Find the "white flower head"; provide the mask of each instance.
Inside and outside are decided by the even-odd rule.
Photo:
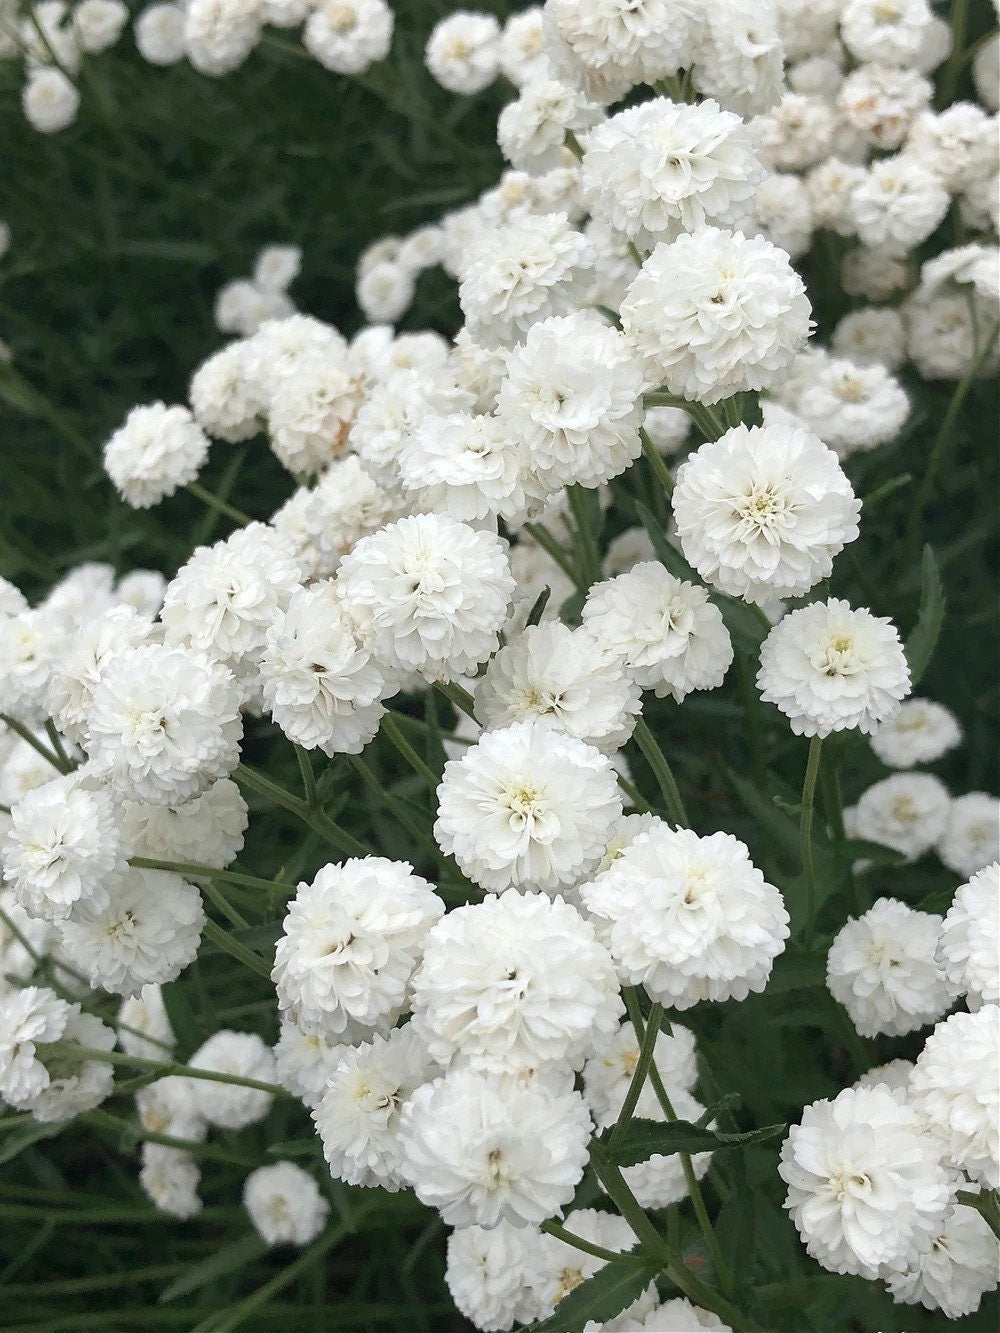
[[[1000,867],[995,862],[972,876],[968,882],[959,887],[945,918],[938,947],[938,958],[953,992],[965,997],[970,1010],[976,1011],[984,1004],[998,1004],[1000,998]]]
[[[257,1034],[222,1029],[206,1040],[191,1057],[188,1063],[191,1068],[256,1080],[265,1083],[275,1083],[275,1065],[272,1051]],[[209,1124],[229,1129],[239,1129],[264,1119],[270,1110],[274,1094],[262,1089],[198,1078],[189,1081],[195,1107]]]
[[[944,831],[949,815],[951,799],[943,783],[933,775],[920,773],[899,773],[872,785],[861,795],[856,806],[845,812],[852,836],[889,846],[901,852],[910,860],[916,859],[932,847]]]
[[[142,1144],[139,1183],[143,1191],[158,1209],[180,1220],[187,1220],[197,1215],[203,1206],[197,1190],[202,1174],[193,1156],[181,1149],[147,1141]]]
[[[845,600],[831,599],[826,602],[816,602],[786,615],[770,632],[762,645],[757,685],[764,700],[775,704],[789,719],[792,730],[799,735],[820,736],[855,727],[869,735],[877,724],[892,716],[910,688],[910,673],[897,630],[888,619],[876,617],[868,609],[854,610]]]
[[[976,1312],[984,1294],[996,1289],[1000,1264],[1000,1243],[986,1220],[974,1207],[957,1202],[949,1213],[927,1252],[903,1273],[894,1273],[887,1278],[888,1289],[897,1303],[920,1304],[930,1310],[940,1310],[948,1319],[957,1319]]]
[[[207,76],[217,77],[232,71],[244,62],[260,39],[263,16],[263,0],[188,0],[185,13],[184,38],[187,57],[197,71]]]
[[[163,999],[161,987],[156,984],[146,984],[138,995],[124,1000],[118,1012],[117,1025],[118,1045],[128,1054],[154,1059],[167,1059],[176,1039]]]
[[[430,926],[444,913],[444,905],[427,882],[413,873],[408,863],[368,857],[322,867],[311,883],[301,883],[286,913],[283,936],[278,942],[272,976],[278,992],[279,1008],[305,1031],[326,1035],[344,1032],[350,1022],[368,1028],[388,1028],[407,1004],[411,979]]]
[[[996,797],[984,792],[972,792],[952,800],[945,826],[937,844],[937,853],[944,865],[957,874],[971,875],[1000,858],[1000,802]]]
[[[160,860],[194,863],[220,869],[231,863],[242,848],[248,821],[248,808],[236,784],[226,777],[211,784],[201,795],[176,805],[153,805],[124,802],[124,823],[125,837],[132,854]]]
[[[571,885],[598,864],[623,805],[610,761],[595,748],[558,731],[543,721],[520,722],[485,734],[460,758],[447,762],[438,792],[439,810],[433,833],[442,850],[454,856],[463,872],[484,888],[499,890],[512,886],[552,892]]]
[[[533,1227],[519,1227],[502,1219],[495,1227],[472,1225],[457,1227],[448,1237],[445,1280],[452,1298],[459,1311],[485,1333],[509,1333],[515,1324],[527,1323],[542,1315],[537,1294],[528,1283],[538,1270],[538,1231]]]
[[[466,96],[480,92],[494,81],[499,69],[499,24],[491,14],[456,10],[436,24],[427,42],[424,55],[427,70],[447,91]]]
[[[363,72],[373,64],[385,58],[389,51],[394,25],[394,14],[385,0],[320,0],[316,4],[308,6],[309,11],[302,33],[303,45],[324,67],[337,74],[355,74]]]
[[[624,1022],[610,1040],[600,1045],[597,1052],[584,1067],[584,1094],[596,1122],[603,1123],[616,1119],[628,1090],[640,1055],[640,1043],[631,1022]],[[652,1059],[670,1098],[678,1092],[691,1094],[697,1078],[695,1038],[691,1030],[679,1024],[671,1024],[658,1032]]]
[[[243,1189],[243,1203],[254,1227],[267,1245],[306,1245],[322,1231],[331,1205],[321,1194],[314,1178],[301,1167],[290,1161],[280,1161],[257,1168],[246,1179]]]
[[[209,440],[186,407],[158,403],[134,408],[105,446],[103,455],[105,469],[122,498],[134,508],[148,508],[196,478],[207,456]]]

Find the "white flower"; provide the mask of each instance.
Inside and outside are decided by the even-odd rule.
[[[522,11],[512,13],[504,23],[500,41],[500,61],[501,69],[506,78],[517,87],[521,87],[533,79],[544,75],[548,66],[544,48],[543,11],[540,6],[533,6]]]
[[[244,343],[236,340],[204,361],[195,372],[189,385],[189,397],[193,413],[198,423],[208,434],[231,443],[236,443],[252,437],[262,428],[257,414],[260,406],[259,400],[247,384],[245,377]]]
[[[872,785],[861,796],[856,806],[844,815],[850,826],[851,836],[882,844],[898,850],[909,860],[914,860],[930,849],[943,833],[952,801],[944,784],[932,775],[920,773],[899,773]]]
[[[499,514],[511,523],[524,519],[528,504],[526,484],[534,494],[537,488],[529,472],[535,460],[529,458],[525,444],[510,423],[489,416],[460,412],[442,416],[429,412],[403,440],[397,460],[400,480],[414,506],[425,512],[446,513],[453,518],[473,523]]]
[[[714,1313],[694,1305],[684,1297],[678,1297],[655,1306],[644,1318],[620,1322],[616,1321],[611,1325],[621,1333],[732,1333],[731,1326],[726,1324]]]
[[[761,182],[754,194],[753,221],[748,230],[768,240],[780,250],[786,251],[791,259],[798,259],[809,250],[815,223],[809,190],[800,177],[789,173],[772,173]]]
[[[268,1245],[306,1245],[322,1231],[331,1205],[321,1194],[313,1177],[293,1162],[280,1160],[274,1163],[257,1168],[245,1180],[242,1196],[244,1206],[255,1229]]]
[[[594,311],[581,311],[571,315],[538,320],[510,355],[498,399],[498,414],[505,429],[521,441],[535,473],[550,493],[573,483],[592,488],[622,473],[641,452],[639,432],[643,414],[641,395],[646,383],[642,366],[621,334]]]
[[[909,1078],[914,1066],[912,1060],[896,1059],[885,1064],[874,1067],[861,1076],[853,1086],[857,1088],[867,1088],[883,1085],[896,1095],[898,1100],[906,1102]]]
[[[688,413],[682,408],[663,406],[645,408],[643,426],[657,451],[666,456],[674,455],[681,450],[686,443],[691,430],[692,420]]]
[[[285,291],[298,275],[301,267],[302,252],[299,247],[292,245],[271,245],[263,248],[258,254],[254,264],[253,281],[258,287],[266,291],[279,292]]]
[[[74,773],[54,778],[26,794],[11,810],[11,824],[2,848],[3,878],[13,887],[19,903],[30,915],[52,921],[63,920],[71,914],[99,910],[108,904],[108,890],[124,865],[126,853],[120,810],[107,790],[92,784],[85,775]]]
[[[840,22],[841,37],[848,49],[858,62],[875,62],[886,65],[912,66],[920,54],[933,14],[925,0],[847,0]]]
[[[938,947],[938,958],[954,993],[965,997],[970,1010],[977,1011],[983,1004],[997,1004],[1000,998],[1000,866],[995,862],[972,876],[968,882],[959,887],[945,918]]]
[[[898,371],[906,360],[906,332],[902,316],[894,308],[879,308],[874,306],[851,311],[837,322],[831,340],[831,350],[836,357],[848,360],[857,365],[881,364],[891,371]]]
[[[744,390],[764,388],[771,384],[805,343],[810,329],[810,307],[803,284],[785,254],[765,240],[706,226],[666,244],[659,244],[638,272],[620,309],[624,333],[644,359],[650,379],[663,382],[672,394],[710,404]]]
[[[121,608],[130,608],[142,617],[154,617],[159,610],[166,587],[166,579],[159,571],[138,569],[129,572],[118,581],[114,594],[115,599]]]
[[[154,804],[175,805],[200,794],[216,779],[227,775],[237,765],[242,727],[236,683],[227,668],[190,649],[151,643],[109,654],[103,665],[87,726],[87,747],[93,776],[105,779],[126,799]]]
[[[407,1183],[401,1173],[400,1116],[402,1105],[413,1092],[439,1072],[412,1023],[356,1046],[341,1045],[335,1049],[334,1062],[324,1091],[312,1113],[332,1176],[354,1185],[378,1186],[394,1193]]]
[[[210,442],[187,408],[157,403],[132,409],[123,425],[114,433],[104,447],[103,456],[105,470],[123,499],[134,508],[148,508],[195,479],[207,456]]]
[[[690,691],[719,687],[733,659],[732,645],[720,611],[710,602],[704,589],[677,579],[658,563],[639,563],[626,573],[592,586],[582,612],[583,624],[605,648],[621,656],[634,679],[642,689],[653,689],[659,697],[670,695],[680,702]]]
[[[242,370],[245,383],[257,400],[261,413],[265,412],[281,384],[294,373],[303,359],[314,353],[322,353],[336,364],[343,364],[347,349],[346,341],[335,328],[307,315],[293,313],[283,317],[268,318],[252,335],[241,342]]]
[[[952,998],[947,983],[935,957],[942,917],[913,910],[900,901],[880,897],[862,917],[849,919],[835,937],[827,958],[827,984],[833,997],[845,1007],[857,1031],[868,1038],[881,1034],[899,1036],[938,1020],[950,1006]]]
[[[695,46],[691,74],[694,88],[704,96],[713,97],[724,107],[746,118],[768,110],[777,103],[783,91],[783,48],[773,7],[760,5],[754,0],[704,0],[693,12]]]
[[[0,994],[0,1096],[11,1106],[19,1109],[28,1107],[48,1085],[49,1078],[44,1047],[62,1038],[74,1007],[46,987],[27,986]]]
[[[203,1206],[197,1192],[201,1176],[200,1169],[191,1155],[183,1150],[151,1142],[143,1142],[141,1152],[140,1187],[158,1209],[181,1220],[187,1220],[197,1215]]]
[[[22,106],[26,117],[34,129],[45,134],[54,133],[66,128],[75,120],[81,97],[76,87],[63,72],[52,65],[42,65],[29,71],[22,92]]]
[[[138,994],[146,983],[163,983],[174,980],[196,955],[205,921],[199,890],[175,873],[157,870],[128,869],[110,887],[108,905],[86,915],[80,914],[60,924],[61,946],[95,986],[127,996]]]
[[[881,250],[891,256],[904,256],[928,238],[944,218],[949,204],[949,196],[936,177],[924,167],[916,156],[907,153],[875,162],[853,191],[850,205],[856,234],[863,245]]]
[[[1000,1262],[999,1243],[986,1219],[973,1207],[957,1202],[947,1216],[929,1250],[907,1271],[887,1277],[887,1286],[896,1303],[919,1304],[930,1310],[940,1309],[948,1319],[957,1319],[977,1311],[984,1294],[996,1289]]]
[[[962,101],[954,103],[938,114],[928,111],[919,115],[911,127],[905,150],[916,156],[934,173],[949,192],[957,193],[996,174],[996,118],[988,116],[983,108],[973,103]]]
[[[318,1034],[306,1034],[288,1018],[281,1016],[279,1037],[273,1051],[276,1065],[276,1076],[280,1085],[297,1097],[311,1110],[317,1106],[340,1060],[344,1040],[351,1042],[364,1040],[368,1030],[350,1025],[347,1032],[326,1037]]]
[[[641,706],[640,691],[634,680],[621,670],[620,659],[586,628],[571,629],[558,621],[528,627],[495,654],[478,683],[475,696],[477,716],[488,730],[541,717],[557,729],[611,754],[629,739]]]
[[[537,173],[564,165],[564,142],[567,131],[579,133],[598,123],[604,117],[601,108],[591,102],[577,89],[550,77],[540,77],[522,86],[520,97],[504,106],[497,123],[497,140],[503,154],[515,168]]]
[[[559,1090],[537,1079],[525,1083],[493,1077],[470,1069],[457,1068],[418,1089],[403,1107],[400,1129],[403,1174],[422,1202],[439,1209],[446,1224],[495,1226],[502,1218],[519,1226],[538,1223],[560,1212],[572,1197],[586,1165],[592,1121],[578,1093]]]
[[[909,1086],[910,1100],[940,1140],[948,1158],[986,1188],[1000,1188],[1000,1109],[995,1092],[1000,1081],[1000,1007],[988,1003],[973,1013],[955,1013],[935,1027],[916,1062]]]
[[[397,459],[406,438],[427,415],[445,416],[467,410],[473,406],[472,394],[458,388],[450,369],[431,371],[402,370],[392,373],[385,381],[374,386],[359,409],[350,434],[350,446],[356,450],[367,474],[383,488],[398,487]]]
[[[751,208],[755,187],[765,177],[748,132],[739,116],[723,111],[711,100],[695,105],[679,104],[659,97],[618,113],[586,135],[581,170],[581,190],[591,212],[647,250],[661,240],[671,240],[683,231],[692,231],[707,222],[723,225],[740,224]]]
[[[124,806],[124,834],[132,854],[154,859],[193,863],[220,869],[231,863],[242,849],[248,821],[248,809],[237,785],[227,777],[213,783],[199,796],[177,805],[148,805],[126,802]]]
[[[262,0],[187,0],[184,33],[186,53],[190,62],[200,73],[216,77],[227,73],[241,65],[260,40],[262,21]]]
[[[517,723],[486,734],[460,758],[447,762],[438,791],[439,808],[433,834],[443,851],[454,856],[463,872],[484,888],[499,890],[511,886],[552,891],[571,885],[597,865],[622,807],[615,774],[610,762],[598,750],[539,721]]]
[[[502,896],[487,895],[484,901],[454,909],[432,928],[425,942],[423,959],[413,979],[413,1023],[438,1063],[446,1067],[455,1056],[471,1067],[499,1073],[556,1065],[578,1068],[615,1029],[623,1010],[612,960],[580,913],[562,899],[507,890]]]
[[[882,363],[857,364],[845,359],[833,358],[820,348],[806,353],[794,362],[786,382],[775,389],[775,396],[784,407],[821,436],[824,441],[842,459],[857,451],[870,449],[894,439],[909,415],[909,402],[905,391]],[[770,422],[779,418],[772,404],[765,404],[765,421]]]
[[[307,576],[322,578],[335,573],[343,556],[350,552],[360,538],[383,527],[398,514],[391,496],[370,477],[356,456],[350,455],[331,463],[314,489],[299,488],[272,517],[272,525],[295,542],[298,560]]]
[[[489,86],[498,75],[500,27],[496,19],[488,14],[457,10],[438,22],[431,33],[426,45],[424,56],[428,71],[448,91],[463,95],[472,95]]]
[[[929,106],[933,90],[931,83],[914,70],[875,64],[863,64],[845,78],[837,98],[837,107],[849,125],[862,133],[873,146],[885,150],[898,149],[918,115]]]
[[[702,577],[725,592],[755,602],[803,594],[831,572],[833,557],[858,535],[859,503],[833,452],[808,430],[779,423],[761,427],[737,426],[691,453],[677,471],[672,503],[681,549]]]
[[[275,1076],[274,1056],[271,1050],[257,1034],[222,1029],[206,1040],[191,1057],[188,1063],[191,1068],[272,1083]],[[273,1094],[263,1089],[199,1078],[191,1081],[191,1091],[196,1108],[211,1125],[229,1129],[239,1129],[262,1120],[270,1110]]]
[[[323,581],[295,591],[285,612],[270,625],[260,667],[264,706],[288,738],[308,749],[320,748],[329,756],[339,753],[359,753],[374,736],[385,710],[381,700],[387,690],[385,677],[366,649],[358,643],[352,625],[342,606],[338,590],[332,581]]]
[[[252,673],[259,663],[269,625],[286,609],[292,595],[300,585],[302,574],[291,539],[264,524],[255,522],[234,531],[227,539],[212,546],[199,546],[168,585],[160,615],[166,644],[193,649],[231,668],[238,679]]]
[[[51,680],[66,650],[68,633],[63,616],[43,606],[0,617],[0,709],[27,725],[40,728],[48,713],[47,704]]]
[[[373,64],[385,58],[390,48],[395,16],[384,0],[319,0],[308,16],[302,34],[303,46],[326,68],[338,74],[357,74],[365,71]]]
[[[358,384],[344,362],[339,362],[319,351],[299,357],[291,373],[278,384],[271,398],[268,413],[268,432],[272,451],[287,470],[297,475],[318,473],[344,452],[359,399]]]
[[[139,995],[124,999],[117,1016],[117,1029],[118,1043],[125,1053],[151,1059],[166,1059],[177,1041],[164,1003],[160,986],[155,984],[148,984],[143,987]]]
[[[393,322],[401,317],[412,303],[415,292],[415,276],[412,271],[397,263],[384,261],[362,271],[357,281],[356,294],[358,304],[366,318],[371,321]]]
[[[640,1046],[632,1022],[625,1022],[609,1041],[600,1045],[596,1055],[584,1066],[584,1094],[596,1122],[607,1123],[617,1118],[630,1085],[640,1055]],[[695,1037],[689,1029],[679,1024],[672,1024],[658,1032],[652,1060],[668,1094],[672,1099],[677,1092],[691,1094],[697,1078]]]
[[[538,1231],[532,1227],[522,1228],[502,1220],[491,1228],[472,1225],[457,1228],[448,1236],[445,1280],[452,1298],[459,1311],[484,1333],[507,1333],[516,1324],[527,1323],[541,1315],[537,1293],[527,1283],[538,1270]]]
[[[984,792],[973,792],[952,800],[946,825],[937,845],[938,856],[947,867],[958,874],[971,875],[1000,857],[1000,803],[997,798]]]
[[[279,320],[294,313],[294,306],[285,293],[265,291],[248,279],[238,279],[225,284],[218,293],[214,309],[215,322],[221,332],[238,334],[245,338],[253,334],[267,321]]]
[[[488,532],[479,532],[447,515],[427,514],[403,518],[372,535],[362,538],[342,561],[336,579],[344,610],[356,627],[360,639],[377,660],[391,670],[418,672],[427,679],[451,679],[471,672],[496,649],[498,632],[505,620],[514,585],[507,562],[505,542]]]
[[[771,170],[803,171],[830,157],[836,121],[833,109],[824,97],[791,91],[783,95],[777,106],[763,115],[754,118],[751,127],[752,138],[759,147],[761,158]]]
[[[685,3],[671,3],[667,0],[645,0],[638,4],[623,4],[618,0],[549,0],[544,9],[546,21],[551,25],[548,35],[550,57],[572,68],[573,62],[580,67],[580,79],[601,75],[615,92],[603,100],[616,101],[633,84],[652,83],[678,72],[690,47],[692,22],[699,17],[697,9]],[[559,45],[565,51],[559,61]]]
[[[80,0],[72,14],[72,27],[84,50],[93,53],[99,53],[111,47],[118,39],[129,17],[128,7],[120,0]]]
[[[139,54],[149,63],[159,66],[168,66],[182,60],[184,53],[184,7],[178,3],[161,2],[145,6],[134,22],[134,36]]]
[[[929,1250],[952,1201],[950,1177],[940,1162],[936,1141],[924,1131],[917,1113],[882,1087],[844,1090],[833,1101],[821,1100],[806,1107],[800,1124],[793,1126],[782,1148],[779,1174],[789,1187],[785,1204],[811,1256],[827,1269],[874,1279],[885,1271],[903,1271]]]
[[[44,1123],[64,1122],[97,1106],[113,1092],[113,1066],[101,1059],[79,1056],[69,1049],[48,1055],[42,1047],[42,1053],[49,1082],[32,1100],[29,1109],[34,1119]],[[115,1033],[92,1014],[81,1012],[79,1004],[71,1004],[62,1037],[65,1042],[97,1050],[110,1051],[115,1046]]]
[[[47,710],[61,732],[78,744],[86,740],[86,728],[93,702],[93,692],[99,680],[104,663],[111,654],[126,646],[137,646],[153,637],[153,625],[150,616],[135,611],[129,606],[114,606],[86,623],[64,641],[61,652],[54,658],[47,686]]]
[[[643,984],[650,996],[669,1006],[684,1010],[703,1000],[742,999],[765,988],[775,958],[783,951],[789,920],[780,894],[751,862],[745,845],[727,832],[700,837],[688,829],[672,829],[660,821],[635,837],[600,876],[594,889],[583,883],[578,890],[586,908],[609,923],[608,942],[622,982],[631,985]]]
[[[492,231],[488,246],[472,246],[463,258],[459,296],[471,337],[484,345],[511,344],[525,336],[535,321],[569,312],[583,295],[596,254],[582,233],[572,228],[564,212],[536,214],[519,209]]]
[[[408,863],[368,857],[322,867],[311,883],[300,883],[284,920],[284,933],[277,945],[272,976],[277,989],[279,1008],[305,1031],[326,1035],[344,1032],[350,1021],[369,1028],[390,1026],[406,1004],[411,978],[429,929],[442,914],[445,907],[428,882],[413,874]]]
[[[549,1316],[569,1292],[601,1270],[607,1261],[586,1253],[556,1237],[543,1232],[537,1237],[532,1268],[527,1275],[527,1283],[540,1302],[539,1317]],[[636,1238],[628,1223],[619,1215],[588,1208],[574,1210],[568,1217],[568,1229],[576,1236],[615,1253],[622,1253],[636,1249]],[[629,1319],[638,1319],[656,1304],[656,1288],[651,1284],[618,1317],[600,1326],[602,1330],[611,1330],[626,1326]],[[597,1326],[590,1322],[585,1327],[590,1331]]]
[[[199,1108],[195,1096],[196,1080],[177,1075],[170,1075],[155,1080],[136,1091],[136,1109],[140,1125],[146,1132],[201,1142],[208,1136],[208,1125]],[[159,1060],[166,1058],[162,1050],[154,1048],[148,1058]]]
[[[757,683],[762,699],[775,704],[788,718],[796,735],[820,736],[855,727],[870,735],[876,725],[895,713],[898,703],[909,692],[910,674],[898,633],[890,620],[874,616],[868,609],[853,610],[845,600],[831,599],[826,602],[816,602],[787,614],[770,632],[762,644]]]
[[[913,266],[906,257],[893,256],[859,245],[845,255],[841,265],[841,283],[845,292],[849,295],[873,301],[885,301],[912,285],[914,278]],[[854,232],[852,219],[845,234]],[[849,190],[853,194],[854,184]]]

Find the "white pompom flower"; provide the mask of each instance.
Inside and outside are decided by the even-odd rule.
[[[191,1155],[183,1150],[148,1141],[142,1144],[139,1186],[158,1209],[180,1220],[188,1220],[196,1216],[203,1206],[197,1190],[201,1177],[200,1169]],[[153,8],[168,8],[164,5]]]
[[[617,1117],[631,1082],[640,1054],[640,1043],[631,1022],[625,1022],[609,1041],[600,1044],[596,1054],[584,1066],[584,1094],[596,1122],[605,1123]],[[676,1092],[691,1093],[697,1080],[696,1045],[693,1033],[681,1024],[673,1023],[658,1032],[653,1055],[653,1062],[668,1094],[672,1098]]]
[[[761,427],[738,426],[692,452],[678,469],[672,504],[682,551],[704,579],[727,593],[755,602],[800,595],[831,574],[833,558],[858,535],[858,519],[861,507],[834,454],[811,432],[783,422]]]
[[[538,1271],[538,1231],[532,1227],[519,1227],[501,1220],[496,1226],[488,1228],[476,1225],[458,1227],[448,1236],[445,1280],[451,1297],[459,1311],[484,1333],[509,1333],[515,1324],[526,1324],[542,1315],[537,1294],[529,1283]]]
[[[272,976],[277,989],[279,1009],[306,1031],[326,1035],[345,1032],[351,1022],[367,1028],[388,1029],[407,1003],[411,979],[429,929],[444,912],[444,904],[427,881],[412,873],[411,865],[375,856],[322,867],[311,883],[301,883],[285,917],[282,936],[277,945]]]
[[[900,852],[909,860],[917,859],[933,846],[943,833],[949,814],[951,799],[945,785],[933,775],[921,773],[899,773],[872,785],[861,795],[856,806],[844,812],[851,836],[891,847]]]
[[[256,1231],[269,1246],[306,1245],[322,1231],[330,1206],[311,1175],[293,1162],[280,1160],[275,1163],[259,1167],[245,1179],[242,1197],[244,1206]]]
[[[125,837],[133,855],[168,861],[193,863],[219,869],[231,863],[242,849],[248,822],[248,807],[236,784],[228,778],[222,778],[210,785],[201,795],[176,805],[151,805],[126,802],[123,808]]]
[[[823,736],[854,727],[869,735],[877,725],[893,715],[910,688],[910,673],[896,627],[888,619],[876,617],[867,609],[856,610],[839,598],[816,602],[786,615],[770,632],[762,644],[757,683],[762,699],[775,704],[787,717],[796,735]]]
[[[937,844],[937,853],[944,865],[957,874],[971,875],[1000,858],[1000,800],[985,792],[972,792],[956,798],[951,803],[946,824]]]
[[[894,716],[878,726],[871,736],[871,749],[886,766],[898,769],[910,769],[920,764],[932,763],[961,743],[962,729],[955,715],[947,708],[939,703],[924,699],[907,699]]]
[[[944,920],[938,947],[938,958],[954,994],[964,996],[970,1010],[975,1012],[985,1004],[997,1004],[1000,1000],[1000,865],[996,861],[972,876],[968,882],[959,887]]]
[[[125,421],[105,445],[103,454],[105,470],[123,499],[134,508],[148,508],[195,479],[207,456],[209,440],[187,408],[156,403],[134,408]]]
[[[273,1053],[259,1035],[223,1029],[209,1037],[187,1062],[191,1068],[274,1084],[275,1068]],[[271,1107],[273,1094],[265,1089],[199,1078],[190,1081],[192,1098],[195,1107],[209,1124],[228,1129],[240,1129],[264,1119]]]
[[[562,733],[542,721],[516,723],[485,734],[461,758],[448,761],[438,791],[439,810],[433,833],[443,851],[454,856],[463,872],[484,888],[499,890],[512,886],[552,892],[571,885],[597,865],[623,807],[611,761],[595,748]]]
[[[949,1213],[928,1251],[902,1273],[893,1273],[887,1280],[887,1288],[897,1303],[919,1304],[930,1310],[939,1310],[949,1319],[957,1319],[976,1312],[984,1294],[996,1289],[1000,1267],[1000,1243],[986,1220],[974,1207],[957,1202]]]

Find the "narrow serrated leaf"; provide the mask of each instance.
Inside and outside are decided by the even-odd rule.
[[[610,1140],[614,1132],[613,1126],[599,1137],[606,1150],[619,1166],[627,1166],[647,1161],[654,1155],[687,1154],[762,1143],[784,1132],[785,1124],[776,1124],[744,1132],[730,1133],[711,1129],[686,1121],[679,1120],[671,1122],[632,1119],[612,1145]]]
[[[609,1262],[570,1292],[558,1304],[550,1316],[529,1326],[522,1333],[579,1333],[590,1320],[602,1325],[619,1315],[641,1295],[658,1271],[657,1266],[624,1260],[617,1262]]]

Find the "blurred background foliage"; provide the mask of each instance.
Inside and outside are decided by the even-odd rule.
[[[148,513],[120,505],[100,468],[100,446],[136,402],[183,400],[192,370],[222,343],[211,310],[223,282],[248,273],[261,245],[288,241],[304,248],[303,272],[290,292],[301,309],[353,332],[361,323],[352,292],[356,254],[383,233],[404,233],[477,196],[503,169],[493,135],[501,88],[461,100],[439,89],[422,68],[423,41],[449,0],[400,0],[391,59],[356,80],[339,79],[279,43],[265,42],[236,74],[209,80],[183,65],[160,71],[142,63],[126,37],[118,48],[84,63],[80,119],[60,136],[41,137],[22,120],[19,67],[0,63],[5,170],[0,177],[0,216],[12,226],[13,246],[0,264],[0,332],[14,356],[0,371],[0,571],[35,597],[76,562],[94,560],[173,571],[196,543],[224,537],[230,524],[183,492]],[[214,1131],[202,1163],[205,1213],[188,1225],[154,1212],[137,1187],[138,1149],[130,1099],[121,1096],[59,1136],[21,1116],[0,1120],[0,1327],[16,1330],[287,1329],[429,1333],[467,1328],[443,1288],[445,1228],[413,1199],[330,1183],[306,1112],[287,1101],[262,1124],[237,1133]],[[919,615],[922,545],[933,544],[947,604],[940,640],[919,691],[951,706],[966,728],[966,743],[934,767],[954,793],[997,789],[997,405],[994,385],[978,380],[948,417],[956,388],[902,373],[915,409],[899,440],[847,465],[864,505],[861,534],[816,596],[838,595],[894,618],[905,638]],[[883,893],[943,911],[956,883],[932,856],[908,867],[885,857],[852,882],[850,851],[817,835],[825,898],[815,950],[789,949],[764,996],[687,1013],[703,1054],[701,1095],[706,1104],[734,1090],[741,1100],[723,1128],[797,1119],[803,1103],[834,1093],[872,1065],[919,1050],[920,1038],[861,1041],[822,985],[825,948],[848,914]],[[676,705],[650,699],[647,714],[676,771],[697,831],[734,831],[795,908],[801,898],[796,811],[806,746],[752,690],[755,640],[748,630],[724,689]],[[902,1332],[996,1329],[997,1298],[961,1322],[895,1304],[874,1284],[825,1274],[807,1259],[781,1206],[773,1145],[720,1156],[712,1201],[725,1249],[737,1257],[769,1328]],[[372,847],[438,879],[441,866],[404,828],[410,816],[429,829],[432,797],[380,738],[365,752],[368,779],[347,759],[325,765],[319,779],[326,811]],[[275,1149],[315,1168],[333,1201],[332,1227],[302,1256],[255,1246],[239,1201],[244,1175]],[[271,986],[206,943],[197,963],[165,991],[183,1060],[220,1025],[277,1034]],[[314,834],[256,798],[243,867],[277,882],[272,896],[233,888],[232,901],[252,923],[243,942],[267,955],[288,893],[334,853]],[[216,444],[202,480],[254,516],[268,516],[293,486],[260,441],[236,449]],[[844,242],[821,234],[804,266],[822,342],[845,307],[836,272]],[[405,327],[454,332],[460,319],[454,284],[437,270],[423,275]],[[440,731],[454,722],[447,703],[401,703],[407,735],[436,772],[443,761]],[[247,759],[295,791],[300,777],[290,748],[265,722],[248,724]],[[859,736],[835,740],[847,803],[884,772]],[[641,466],[616,485],[606,536],[636,522],[636,483],[648,484]],[[919,523],[913,506],[932,451],[941,462]],[[687,1252],[703,1263],[698,1233],[685,1207],[680,1223]],[[958,220],[949,215],[927,253],[960,242]],[[654,805],[657,787],[641,758],[632,757],[637,786]],[[116,1002],[96,996],[92,1009],[111,1019]],[[480,4],[501,17],[522,5]]]

